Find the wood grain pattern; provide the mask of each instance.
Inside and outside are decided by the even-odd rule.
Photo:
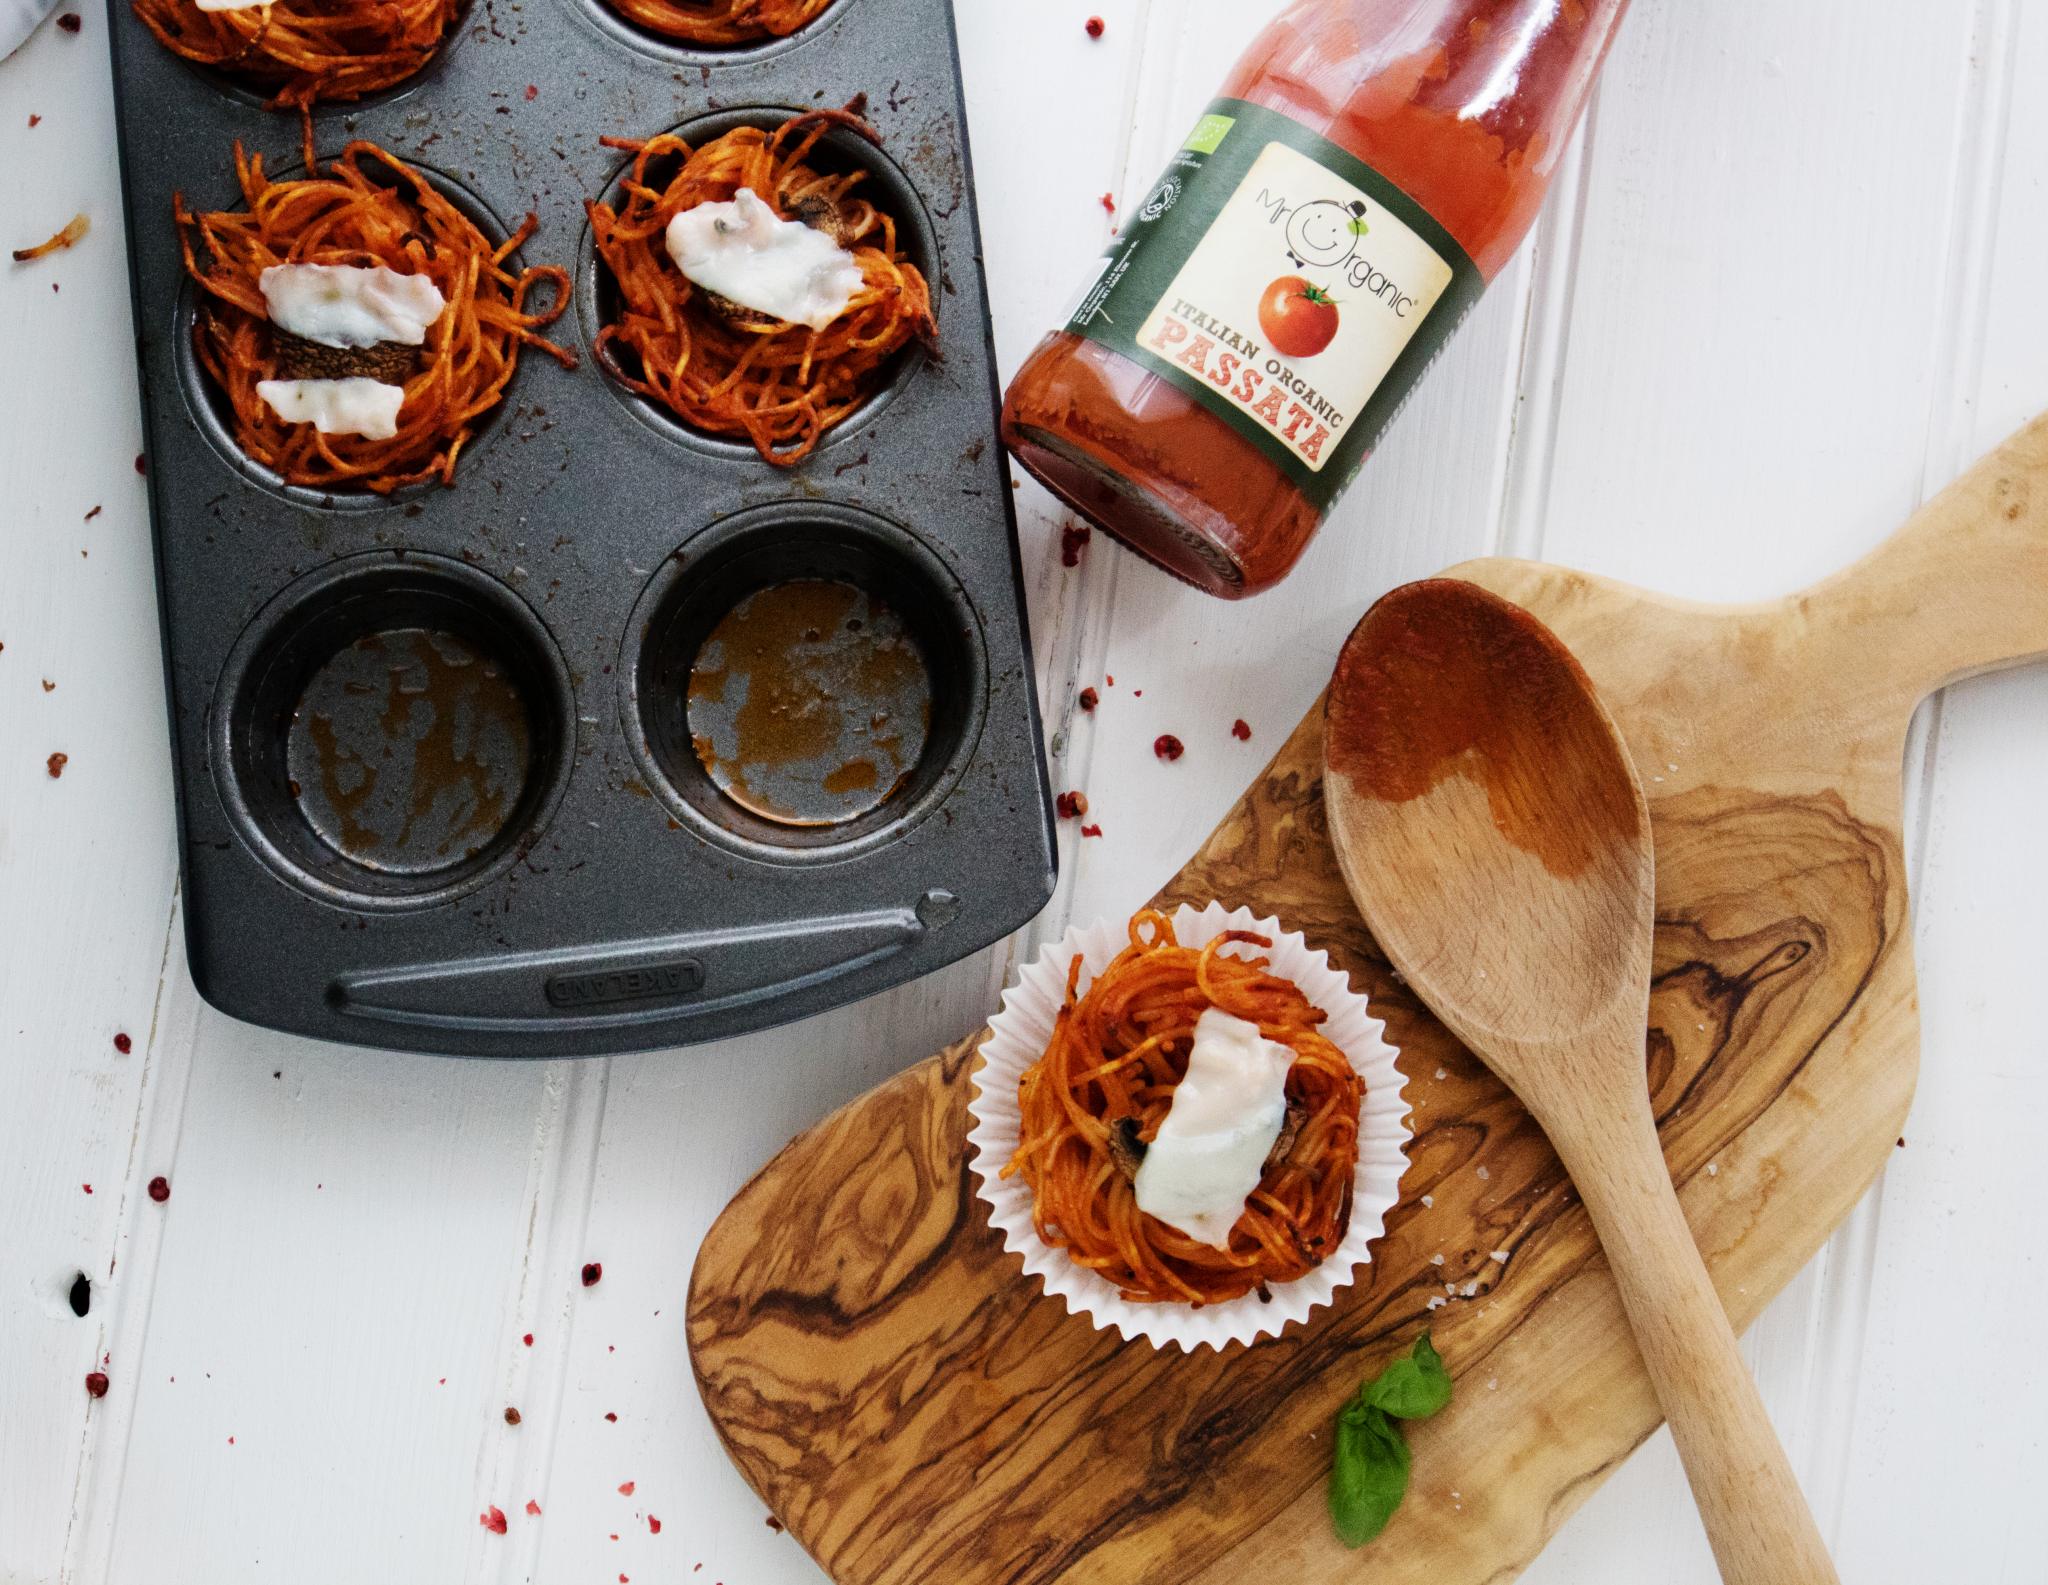
[[[1424,1011],[1388,967],[1348,900],[1323,817],[1320,704],[1159,901],[1225,900],[1276,914],[1329,950],[1386,1019],[1414,1100],[1412,1166],[1367,1278],[1304,1329],[1254,1349],[1184,1358],[1095,1333],[1021,1277],[977,1212],[962,1147],[974,1040],[962,1041],[803,1134],[744,1189],[703,1243],[692,1281],[689,1334],[702,1396],[738,1468],[842,1585],[919,1580],[1239,1583],[1249,1570],[1308,1583],[1339,1578],[1357,1563],[1327,1532],[1322,1432],[1345,1393],[1427,1322],[1461,1387],[1452,1410],[1416,1430],[1417,1492],[1370,1554],[1376,1580],[1450,1585],[1511,1578],[1600,1480],[1657,1426],[1657,1408],[1584,1214],[1541,1134],[1515,1100]],[[1919,1043],[1900,834],[1900,767],[1909,712],[1923,692],[1959,675],[2048,653],[2048,417],[1984,460],[1857,567],[1788,600],[1736,608],[1695,606],[1549,566],[1486,560],[1452,570],[1533,610],[1580,656],[1623,729],[1650,796],[1658,855],[1649,1078],[1667,1160],[1725,1305],[1745,1326],[1852,1207],[1891,1150],[1912,1094]]]

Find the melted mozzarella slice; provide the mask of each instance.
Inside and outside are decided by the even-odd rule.
[[[843,313],[863,284],[862,270],[852,254],[820,230],[781,217],[753,191],[742,188],[732,201],[700,204],[677,214],[666,229],[666,246],[678,269],[693,283],[747,309],[822,331]]]
[[[266,267],[258,278],[270,321],[288,333],[331,347],[361,348],[384,342],[416,346],[423,344],[426,331],[445,311],[445,298],[429,277],[405,274],[383,267],[288,264]]]
[[[1290,1048],[1262,1037],[1256,1025],[1211,1007],[1199,1017],[1188,1066],[1135,1178],[1138,1209],[1212,1247],[1224,1249],[1285,1122],[1285,1080],[1297,1054]]]
[[[403,388],[363,377],[339,379],[271,380],[257,382],[257,395],[286,423],[312,423],[321,434],[355,434],[370,439],[389,439],[397,434],[397,418],[405,396]]]

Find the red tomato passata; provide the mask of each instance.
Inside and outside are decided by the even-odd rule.
[[[1284,356],[1304,359],[1318,355],[1328,347],[1336,335],[1339,323],[1338,306],[1325,290],[1297,275],[1275,279],[1264,293],[1259,308],[1259,323],[1269,343]]]

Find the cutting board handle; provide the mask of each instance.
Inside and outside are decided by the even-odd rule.
[[[1961,678],[2048,655],[2048,412],[2025,426],[1922,508],[1904,527],[1862,560],[1790,601],[1818,645],[1842,647],[1842,665],[1832,669],[1845,686],[1867,696],[1878,712],[1902,720],[1929,693]],[[1872,655],[1882,657],[1879,676],[1870,675]]]

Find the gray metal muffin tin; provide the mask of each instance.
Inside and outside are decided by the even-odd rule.
[[[528,348],[501,406],[461,456],[454,487],[418,486],[390,498],[290,489],[240,454],[197,367],[170,203],[176,189],[197,209],[236,207],[230,147],[238,136],[280,176],[297,171],[298,122],[163,50],[119,0],[109,0],[180,823],[188,955],[199,990],[222,1011],[262,1025],[349,1042],[476,1056],[549,1056],[647,1048],[718,1038],[807,1015],[936,969],[1006,934],[1049,898],[1056,862],[1007,468],[996,435],[997,390],[949,0],[842,0],[796,37],[738,51],[688,51],[644,35],[593,0],[476,0],[434,65],[400,90],[314,118],[323,162],[361,136],[408,160],[500,237],[532,209],[541,223],[520,258],[570,269],[576,299],[550,333],[581,356],[573,373]],[[690,124],[704,137],[740,120],[844,103],[863,93],[884,149],[836,133],[825,158],[863,162],[935,286],[941,356],[908,355],[887,391],[791,472],[688,430],[611,382],[591,356],[601,284],[582,204],[612,186],[626,160],[599,136],[641,137]],[[926,755],[894,798],[846,827],[802,830],[755,819],[710,788],[677,725],[692,644],[752,588],[807,575],[855,582],[900,611],[917,635],[933,682]],[[293,710],[310,670],[369,632],[435,628],[492,655],[525,704],[531,765],[503,836],[447,869],[364,867],[322,843],[289,775]]]

